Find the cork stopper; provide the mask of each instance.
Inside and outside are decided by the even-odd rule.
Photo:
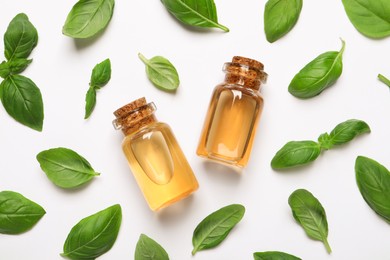
[[[113,122],[114,127],[119,130],[120,128],[125,135],[132,133],[138,130],[142,127],[157,121],[154,115],[156,108],[154,103],[147,103],[145,98],[143,97],[138,99],[137,99],[118,109],[113,113],[116,118]]]
[[[262,71],[264,69],[264,65],[260,62],[256,60],[248,58],[247,58],[240,56],[234,56],[232,60],[232,63],[238,63],[242,65],[246,65],[246,66],[254,68],[260,71]]]

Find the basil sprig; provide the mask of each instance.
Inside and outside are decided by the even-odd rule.
[[[116,204],[81,220],[71,230],[67,237],[63,247],[63,252],[61,256],[71,259],[94,259],[100,256],[110,250],[114,244],[118,235],[121,224],[122,214],[121,205]]]
[[[212,248],[218,245],[223,241],[238,222],[240,222],[244,215],[245,211],[244,205],[236,204],[231,204],[233,205],[226,206],[212,213],[202,220],[195,229],[193,234],[192,243],[194,247],[192,253],[192,255],[201,250],[206,249]]]
[[[86,103],[85,108],[85,115],[84,119],[85,119],[89,118],[93,111],[95,107],[96,103],[96,94],[97,90],[98,90],[107,84],[111,77],[111,63],[109,59],[107,59],[98,64],[93,68],[90,82],[90,86],[86,94],[86,98],[85,99]]]
[[[290,83],[288,90],[294,97],[305,99],[313,97],[319,94],[327,88],[333,85],[341,75],[343,67],[342,59],[343,53],[345,49],[345,43],[342,39],[342,47],[340,51],[331,51],[323,53],[310,62],[296,74]]]
[[[358,156],[355,163],[355,167],[356,179],[360,192],[364,199],[367,203],[376,213],[382,217],[388,222],[390,223],[390,174],[389,170],[375,160],[362,156]]]
[[[301,260],[301,258],[282,252],[276,251],[268,251],[266,252],[257,252],[253,254],[254,258],[254,260]]]
[[[43,103],[41,93],[39,89],[32,80],[24,76],[18,74],[24,71],[33,60],[27,59],[37,44],[38,40],[38,34],[36,29],[23,12],[14,17],[10,23],[4,36],[4,43],[5,47],[4,54],[7,61],[3,61],[0,65],[0,76],[5,79],[0,83],[0,98],[5,109],[9,115],[22,124],[38,131],[42,131],[44,115]]]
[[[201,27],[213,27],[218,28],[226,32],[230,31],[227,27],[220,24],[218,22],[217,12],[215,4],[213,0],[161,0],[162,3],[171,14],[182,23],[192,26]]]
[[[268,42],[272,43],[279,39],[285,35],[294,27],[298,20],[303,4],[302,0],[270,0],[265,4],[264,17],[264,29],[266,36]]]
[[[154,240],[147,236],[143,234],[141,234],[137,243],[135,253],[134,260],[169,260],[169,257],[167,253],[161,245],[159,244]]]
[[[0,233],[7,234],[19,234],[27,231],[31,229],[42,217],[46,212],[41,206],[34,202],[26,198],[22,195],[16,192],[10,191],[2,191],[0,194]]]
[[[325,211],[318,199],[314,197],[312,193],[304,189],[298,189],[291,194],[288,200],[288,202],[291,208],[294,219],[301,225],[308,236],[312,239],[322,241],[324,244],[328,253],[332,251],[327,239],[328,233],[328,225]]]
[[[334,146],[344,144],[350,141],[359,135],[370,132],[370,128],[367,123],[361,120],[351,119],[337,125],[330,133],[331,134],[325,133],[320,135],[317,142],[308,140],[302,141],[291,141],[286,144],[276,153],[271,162],[271,167],[274,169],[282,169],[306,164],[312,162],[320,155],[321,151],[330,149]]]

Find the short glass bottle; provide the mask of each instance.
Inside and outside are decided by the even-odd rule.
[[[120,108],[113,113],[117,117],[113,122],[115,128],[122,130],[125,135],[122,145],[123,150],[130,167],[143,194],[149,206],[153,210],[158,210],[186,197],[198,189],[198,183],[189,164],[186,159],[174,136],[170,127],[164,123],[158,122],[154,114],[156,108],[154,103],[146,103],[146,98],[140,98]]]
[[[255,60],[238,56],[234,56],[232,61],[224,64],[223,70],[226,74],[224,83],[216,86],[213,92],[204,124],[197,150],[198,155],[204,157],[233,166],[244,167],[248,162],[257,126],[263,107],[263,98],[259,91],[261,84],[266,82],[267,75],[263,70],[263,64]]]

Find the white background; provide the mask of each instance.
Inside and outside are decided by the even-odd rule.
[[[0,190],[12,190],[20,193],[43,206],[47,213],[32,230],[20,235],[0,235],[0,259],[10,260],[31,259],[61,259],[62,246],[70,230],[79,220],[116,203],[122,205],[123,219],[119,235],[113,249],[98,259],[132,259],[139,234],[144,233],[159,242],[167,251],[171,259],[252,259],[252,252],[274,250],[287,252],[305,259],[390,259],[389,239],[390,226],[367,206],[360,194],[355,181],[354,162],[358,155],[368,156],[389,167],[390,138],[389,133],[390,91],[375,78],[379,72],[390,77],[390,39],[376,40],[369,39],[357,32],[348,19],[341,2],[325,0],[305,1],[298,23],[288,35],[273,44],[267,43],[263,29],[263,14],[265,1],[253,0],[235,1],[215,0],[220,22],[230,28],[230,33],[225,33],[217,29],[197,30],[182,25],[170,15],[159,1],[134,0],[130,1],[117,0],[112,20],[104,32],[92,40],[74,40],[61,34],[64,21],[75,1],[3,0],[0,9],[0,32],[1,38],[11,20],[20,11],[27,14],[39,32],[39,42],[31,57],[34,61],[23,74],[31,78],[39,87],[43,95],[45,114],[43,132],[36,132],[16,122],[0,107]],[[157,213],[150,211],[139,190],[121,150],[122,132],[114,130],[111,124],[113,110],[143,95],[158,106],[157,118],[171,126],[199,181],[200,189],[191,197]],[[255,141],[250,162],[242,174],[204,161],[196,156],[195,151],[213,87],[223,80],[222,65],[235,55],[251,57],[264,63],[269,79],[262,91],[266,103]],[[373,133],[362,135],[346,145],[323,153],[312,165],[278,173],[270,168],[270,161],[277,150],[290,140],[316,139],[322,132],[331,131],[338,123],[352,118],[365,120],[371,127]],[[317,97],[307,100],[299,100],[288,93],[287,88],[293,76],[306,64],[322,52],[341,49],[340,37],[346,41],[343,74],[336,84]],[[75,190],[64,190],[53,185],[41,170],[35,157],[40,151],[57,147],[67,147],[84,156],[101,175],[82,188]],[[232,231],[225,241],[216,248],[198,253],[192,258],[192,233],[197,224],[211,212],[231,203],[241,203],[247,208],[244,218]],[[329,241],[334,253],[328,255],[322,243],[309,239],[293,218],[287,201],[290,194],[297,188],[306,188],[318,198],[326,210],[329,226]],[[163,92],[153,87],[146,77],[143,63],[136,57],[139,51],[149,58],[156,55],[165,56],[175,65],[180,75],[181,85],[175,94]],[[93,66],[109,57],[112,64],[112,80],[97,93],[97,105],[89,120],[84,120],[84,100]],[[1,43],[0,54],[5,49]]]

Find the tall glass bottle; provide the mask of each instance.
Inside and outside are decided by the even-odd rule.
[[[216,86],[213,92],[204,124],[197,150],[198,155],[220,162],[240,167],[244,167],[248,162],[257,126],[263,106],[263,99],[259,91],[261,84],[266,82],[267,74],[263,71],[264,65],[256,60],[235,56],[232,61],[224,64],[223,71],[226,73],[225,80],[222,84]]]
[[[113,123],[116,129],[121,129],[125,135],[122,145],[123,150],[130,167],[143,194],[151,209],[156,210],[167,206],[181,199],[186,197],[198,189],[198,183],[189,164],[186,159],[173,134],[170,127],[164,123],[158,122],[154,114],[156,108],[154,103],[146,103],[145,98],[140,98],[120,108],[113,113],[116,117]]]

